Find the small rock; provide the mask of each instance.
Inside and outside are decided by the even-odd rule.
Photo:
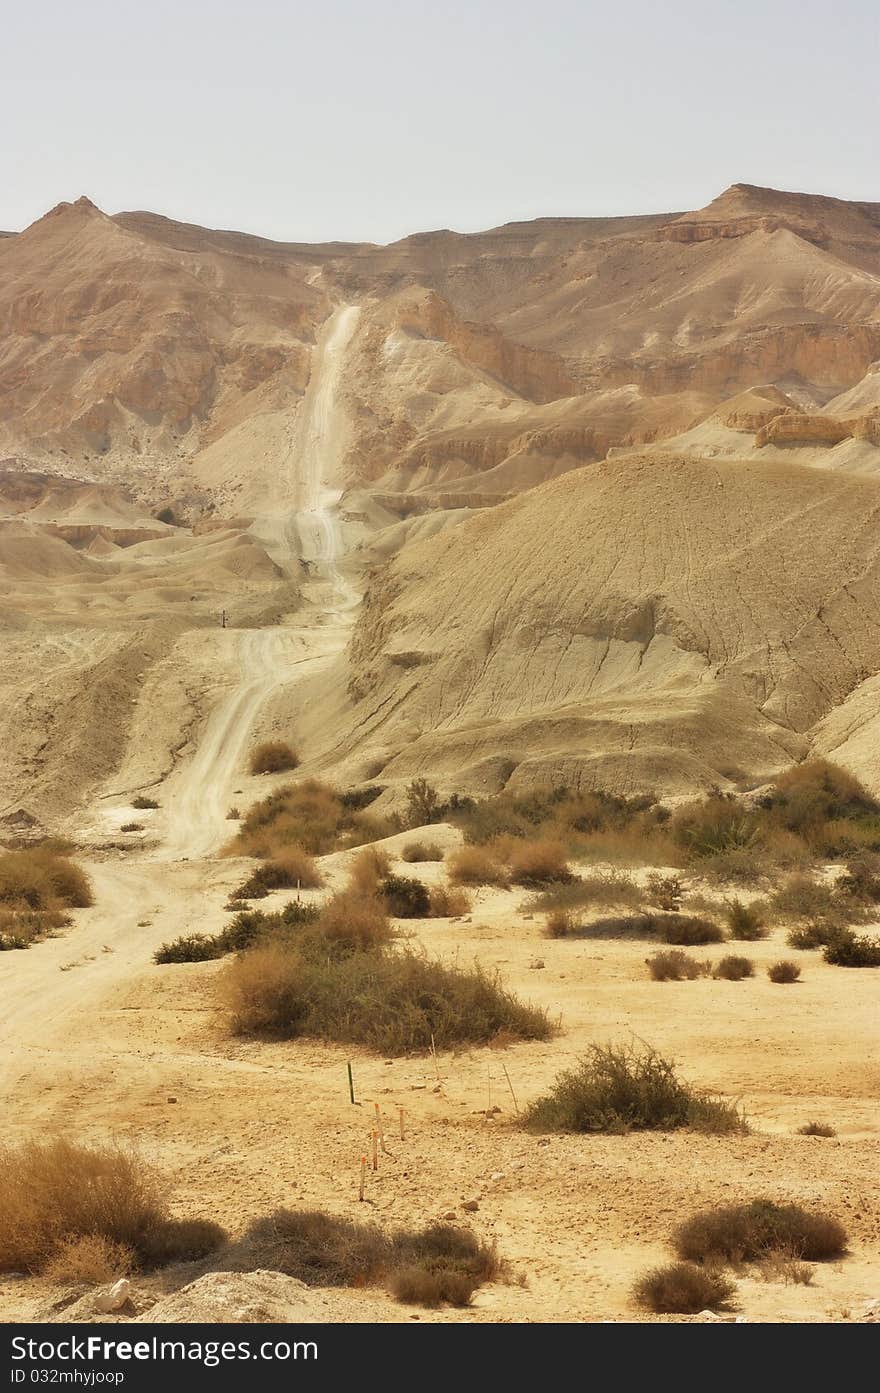
[[[499,1171],[493,1172],[490,1176],[490,1180],[494,1182],[501,1180],[505,1178],[505,1172]]]
[[[441,1220],[445,1222],[451,1222],[456,1220],[457,1215],[455,1210],[449,1210],[443,1212],[440,1216]]]
[[[120,1278],[107,1289],[97,1293],[94,1300],[94,1308],[96,1312],[107,1313],[120,1309],[129,1299],[131,1291],[131,1282],[125,1278]]]
[[[169,1095],[167,1098],[167,1102],[173,1104],[177,1103],[178,1101],[177,1097],[173,1095]]]
[[[462,1210],[468,1212],[476,1212],[479,1208],[479,1202],[475,1197],[464,1201],[461,1206]]]
[[[543,959],[534,959],[529,964],[530,969],[537,970],[545,968],[545,963]]]

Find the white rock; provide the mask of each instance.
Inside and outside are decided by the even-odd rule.
[[[121,1278],[111,1285],[108,1289],[98,1292],[94,1300],[94,1308],[97,1312],[106,1313],[118,1310],[128,1301],[131,1291],[131,1282],[125,1278]]]

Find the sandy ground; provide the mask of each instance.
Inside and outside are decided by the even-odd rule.
[[[483,963],[525,998],[545,1005],[561,1024],[553,1041],[395,1061],[354,1054],[357,1104],[349,1103],[345,1050],[307,1040],[271,1045],[230,1039],[214,1001],[215,980],[223,964],[153,965],[154,948],[181,933],[219,929],[230,889],[243,878],[244,863],[218,854],[230,828],[225,813],[240,789],[245,803],[258,792],[241,767],[253,725],[278,688],[326,673],[346,642],[358,595],[338,569],[340,537],[326,463],[338,434],[332,397],[315,387],[298,508],[264,520],[265,537],[312,536],[314,568],[303,611],[275,629],[215,631],[192,650],[193,671],[213,672],[214,692],[199,684],[199,701],[172,769],[156,783],[161,810],[144,816],[144,844],[126,853],[96,851],[85,859],[97,891],[94,908],[77,912],[73,928],[25,953],[0,954],[0,1086],[9,1141],[62,1129],[84,1140],[130,1140],[167,1171],[177,1213],[211,1215],[236,1232],[251,1218],[280,1205],[314,1207],[396,1223],[421,1223],[452,1212],[499,1245],[514,1279],[479,1292],[472,1309],[420,1315],[429,1320],[500,1321],[624,1320],[637,1318],[627,1296],[635,1275],[664,1257],[670,1226],[700,1205],[761,1196],[803,1199],[838,1213],[851,1233],[847,1259],[817,1268],[811,1287],[784,1286],[742,1277],[739,1310],[747,1320],[840,1320],[880,1293],[880,1210],[877,1203],[878,971],[846,972],[805,954],[803,983],[774,987],[759,970],[781,953],[781,934],[746,949],[760,967],[755,981],[656,984],[646,978],[645,945],[547,941],[517,892],[480,891],[467,919],[399,925],[444,960]],[[742,1100],[755,1131],[733,1139],[675,1135],[534,1138],[517,1127],[517,1114],[593,1041],[635,1037],[674,1055],[685,1078]],[[128,796],[108,789],[81,817],[81,833],[98,842],[131,811]],[[48,1295],[40,1280],[0,1279],[0,1318],[31,1317]],[[378,1102],[388,1146],[359,1205],[356,1178]],[[352,1294],[359,1320],[403,1320],[417,1314],[372,1291]],[[332,376],[353,325],[343,311],[323,345],[323,370]],[[836,1139],[797,1136],[795,1128],[814,1117],[836,1126]],[[323,858],[330,889],[345,877],[348,855]],[[427,881],[443,875],[437,865],[417,868]],[[187,710],[187,683],[182,680],[177,705]],[[140,696],[142,724],[150,711],[148,692]]]

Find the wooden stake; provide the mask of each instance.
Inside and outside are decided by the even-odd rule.
[[[387,1154],[387,1148],[385,1142],[384,1130],[382,1122],[379,1104],[375,1101],[374,1105],[376,1121],[376,1126],[382,1151]]]
[[[405,1132],[404,1119],[405,1111],[403,1107],[399,1107],[399,1117],[400,1139],[405,1141]]]
[[[516,1113],[519,1113],[519,1109],[518,1104],[511,1080],[506,1066],[502,1062],[502,1067],[505,1075],[514,1105]]]
[[[371,1134],[372,1140],[372,1168],[375,1172],[378,1167],[378,1134],[375,1128],[373,1129]]]
[[[352,1104],[355,1104],[355,1098],[353,1081],[352,1066],[350,1061],[347,1066],[350,1095],[350,1100]]]
[[[364,1203],[364,1194],[366,1177],[367,1161],[366,1155],[361,1155],[360,1179],[359,1194],[359,1201]]]

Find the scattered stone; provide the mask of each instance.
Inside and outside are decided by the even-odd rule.
[[[490,1176],[490,1180],[494,1182],[499,1181],[505,1178],[505,1172],[501,1171],[495,1171]]]
[[[105,1314],[119,1310],[129,1301],[131,1294],[131,1282],[125,1278],[120,1278],[107,1289],[99,1290],[95,1295],[93,1305],[96,1312]]]
[[[462,1210],[468,1212],[476,1212],[479,1208],[479,1201],[474,1197],[463,1202],[461,1206]]]
[[[440,1216],[441,1220],[445,1222],[451,1222],[456,1220],[457,1215],[455,1210],[446,1210]]]

